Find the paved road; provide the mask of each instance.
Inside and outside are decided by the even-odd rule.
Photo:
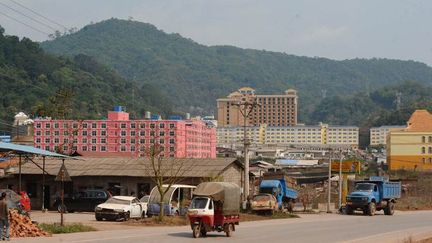
[[[159,243],[166,242],[184,243],[195,242],[266,242],[270,243],[285,242],[398,242],[403,242],[410,237],[419,237],[432,236],[432,211],[419,211],[417,212],[398,212],[393,216],[377,215],[373,217],[358,215],[354,216],[340,215],[304,215],[299,219],[289,219],[247,222],[240,225],[232,238],[227,238],[221,233],[210,233],[206,239],[192,239],[190,228],[185,226],[179,227],[132,227],[128,229],[59,235],[54,236],[50,238],[16,239],[15,242],[68,242],[73,243],[96,242],[120,242],[124,243],[149,242],[155,242]]]

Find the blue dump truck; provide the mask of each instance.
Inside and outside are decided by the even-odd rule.
[[[276,199],[278,205],[278,209],[281,210],[285,209],[291,212],[293,211],[294,203],[298,196],[298,191],[294,189],[296,185],[295,179],[287,176],[283,173],[277,172],[267,173],[263,174],[263,179],[260,184],[259,190],[260,194],[272,194]]]
[[[368,179],[370,180],[356,181],[355,186],[355,190],[349,194],[346,198],[346,214],[353,214],[355,210],[359,210],[363,211],[363,214],[373,216],[375,212],[380,210],[384,210],[385,215],[394,215],[394,205],[397,199],[401,197],[401,185],[400,181],[389,181],[387,177],[373,176]]]

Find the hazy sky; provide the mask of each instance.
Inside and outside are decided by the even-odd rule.
[[[192,39],[199,43],[209,45],[232,45],[240,47],[284,52],[297,55],[326,57],[334,59],[349,59],[357,57],[378,57],[422,61],[432,66],[432,0],[303,0],[151,0],[71,0],[67,1],[57,0],[0,0],[0,24],[6,29],[6,33],[21,36],[26,36],[38,41],[47,39],[46,35],[33,30],[2,15],[6,14],[50,34],[53,31],[47,27],[23,16],[4,6],[4,4],[28,15],[57,29],[62,29],[17,5],[13,1],[18,2],[39,13],[67,27],[82,27],[92,21],[97,22],[111,17],[124,18],[132,17],[136,20],[150,23],[169,33],[175,32]]]

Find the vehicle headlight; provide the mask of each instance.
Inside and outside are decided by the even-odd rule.
[[[362,200],[368,200],[368,197],[362,197]]]
[[[114,211],[116,212],[120,212],[121,213],[125,211],[122,209],[116,209]]]
[[[96,206],[95,211],[101,211],[103,209],[101,207],[97,207]]]

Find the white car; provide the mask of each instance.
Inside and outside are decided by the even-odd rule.
[[[147,206],[145,203],[141,203],[136,197],[130,196],[115,196],[108,199],[105,203],[97,205],[95,209],[95,217],[97,221],[104,220],[102,219],[111,220],[122,220],[126,221],[130,218],[144,218],[146,214],[147,210]]]

